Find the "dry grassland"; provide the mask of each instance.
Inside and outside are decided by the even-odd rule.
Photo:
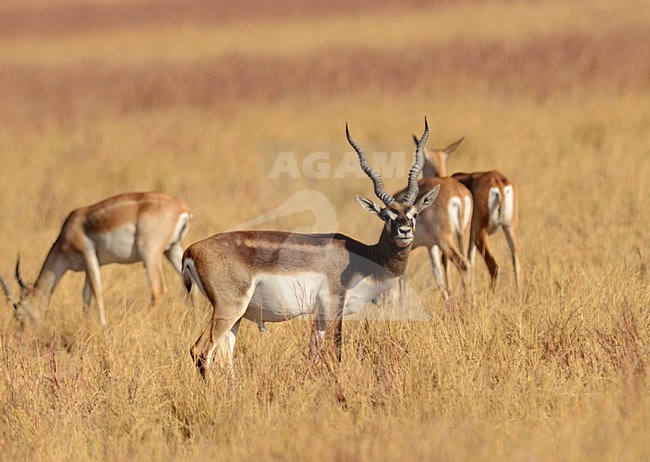
[[[420,131],[424,113],[432,125],[431,145],[443,146],[463,135],[468,137],[449,161],[451,171],[499,168],[520,187],[521,259],[526,290],[516,298],[503,237],[492,237],[504,274],[495,293],[489,293],[485,264],[477,263],[478,284],[473,304],[441,304],[424,250],[414,251],[409,267],[411,291],[407,307],[426,311],[429,321],[345,321],[343,361],[339,369],[311,363],[306,356],[309,329],[305,320],[267,326],[266,334],[243,322],[236,350],[237,381],[229,382],[218,374],[206,385],[197,374],[188,353],[210,315],[206,301],[196,309],[186,304],[180,280],[166,267],[170,291],[158,310],[150,310],[145,276],[140,266],[102,268],[109,327],[103,336],[94,313],[84,318],[81,308],[82,275],[69,274],[60,282],[42,328],[20,331],[8,306],[0,312],[0,460],[106,460],[334,459],[339,460],[650,460],[650,318],[649,261],[650,121],[650,4],[646,1],[390,2],[379,7],[366,1],[307,4],[293,0],[273,4],[251,0],[231,8],[230,2],[186,1],[31,0],[0,5],[0,273],[10,277],[18,251],[22,256],[24,277],[33,280],[68,211],[124,191],[159,189],[184,198],[193,208],[196,217],[187,243],[234,227],[282,204],[292,193],[308,189],[324,193],[337,215],[325,224],[306,211],[273,220],[265,228],[291,229],[316,223],[319,231],[338,230],[368,243],[376,240],[382,224],[359,208],[353,194],[372,194],[369,179],[267,178],[279,151],[294,151],[299,161],[312,151],[329,151],[333,170],[348,149],[343,133],[346,120],[366,151],[412,151],[410,133]],[[390,190],[402,188],[404,178],[386,178]]]

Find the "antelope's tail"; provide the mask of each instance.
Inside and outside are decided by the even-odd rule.
[[[182,269],[184,284],[186,289],[189,294],[192,288],[192,277],[187,264],[189,260],[184,259],[183,262],[183,271]]]
[[[191,247],[184,252],[182,270],[185,287],[189,293],[193,284],[196,284],[201,293],[208,298],[202,282],[197,271],[196,263],[192,257],[191,252]]]

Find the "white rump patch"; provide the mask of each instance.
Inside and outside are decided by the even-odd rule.
[[[505,198],[504,203],[503,220],[505,224],[509,224],[512,220],[514,211],[514,191],[512,185],[507,185],[504,189]]]
[[[472,201],[471,196],[467,195],[466,197],[465,195],[465,207],[463,221],[463,227],[466,228],[470,225],[470,221],[472,216]]]
[[[177,242],[181,242],[184,237],[183,232],[184,230],[186,234],[188,230],[185,227],[188,221],[189,217],[189,213],[183,212],[185,213],[180,214],[171,239],[169,245],[173,244]]]
[[[501,218],[500,214],[501,210],[501,203],[502,201],[500,189],[497,187],[492,187],[489,191],[488,201],[489,219],[489,228],[488,232],[491,234],[497,231],[501,225]]]
[[[448,204],[448,215],[453,228],[457,234],[462,233],[462,227],[460,222],[462,214],[462,200],[457,196],[453,196],[450,200]]]

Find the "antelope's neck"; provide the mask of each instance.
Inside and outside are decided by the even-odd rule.
[[[422,170],[423,174],[423,178],[427,178],[432,177],[434,178],[439,177],[446,177],[446,170],[444,166],[440,167],[441,166],[435,166],[429,159],[425,159],[425,163]]]
[[[384,229],[378,243],[370,247],[369,255],[372,261],[382,268],[393,277],[398,277],[402,275],[406,269],[411,248],[411,244],[403,249],[388,241],[385,230]]]
[[[61,278],[68,268],[65,258],[60,252],[56,243],[55,243],[51,249],[42,267],[34,286],[36,292],[43,300],[46,307],[48,305],[53,291]]]

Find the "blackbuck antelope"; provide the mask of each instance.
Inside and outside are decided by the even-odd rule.
[[[511,255],[514,270],[516,287],[520,288],[521,280],[516,241],[516,231],[518,220],[518,201],[514,186],[503,174],[495,170],[490,171],[467,173],[456,173],[451,176],[468,188],[472,195],[474,204],[469,241],[468,254],[473,272],[475,262],[476,248],[481,253],[487,265],[491,278],[492,288],[496,284],[499,268],[489,245],[488,236],[502,229],[506,237]],[[425,147],[425,165],[422,172],[426,175],[446,177],[446,162],[449,155],[454,152],[463,139],[462,138],[443,150],[428,151]]]
[[[103,328],[106,323],[99,266],[111,263],[127,264],[143,261],[152,291],[152,301],[155,306],[166,289],[162,268],[162,254],[166,257],[180,274],[182,267],[182,241],[189,230],[192,214],[187,204],[177,198],[158,192],[131,193],[115,196],[93,205],[73,210],[67,218],[56,241],[52,246],[33,286],[26,284],[20,274],[20,257],[16,264],[15,275],[21,289],[19,300],[15,300],[6,281],[0,277],[0,282],[10,303],[14,306],[16,315],[21,322],[38,321],[49,304],[52,293],[60,279],[67,270],[86,272],[83,294],[84,311],[89,305],[93,294],[97,303],[100,322]]]
[[[204,378],[213,360],[217,347],[221,347],[219,356],[222,367],[232,370],[232,357],[239,325],[243,317],[261,325],[265,322],[282,322],[301,315],[310,315],[314,321],[309,352],[314,352],[326,336],[333,337],[335,356],[341,360],[342,316],[359,311],[365,304],[396,284],[406,267],[418,215],[434,202],[438,188],[431,189],[416,202],[418,191],[417,179],[424,164],[423,147],[430,132],[425,118],[425,130],[415,155],[415,162],[409,173],[408,189],[402,200],[398,201],[386,191],[379,173],[370,166],[364,153],[352,138],[346,126],[347,139],[358,155],[361,167],[373,182],[375,194],[386,206],[380,207],[358,194],[357,199],[363,208],[385,222],[377,244],[368,245],[341,234],[304,234],[273,231],[240,231],[218,234],[190,246],[183,256],[183,270],[188,291],[194,282],[213,305],[212,318],[192,348],[191,355]]]
[[[502,174],[495,170],[482,172],[464,173],[456,173],[451,176],[465,185],[472,193],[475,205],[471,228],[469,247],[469,258],[473,268],[475,264],[475,257],[477,248],[483,257],[490,273],[492,289],[496,286],[499,268],[489,245],[488,236],[502,229],[506,237],[511,256],[517,291],[521,288],[520,266],[517,254],[516,233],[518,221],[518,198],[513,184]]]
[[[434,156],[446,151],[451,152],[457,147],[459,142],[441,151],[428,152],[424,147],[425,161],[423,169],[423,179],[419,181],[419,190],[421,195],[438,186],[440,191],[434,205],[424,212],[418,220],[419,225],[416,229],[412,248],[423,246],[428,249],[433,269],[434,278],[445,300],[449,299],[451,284],[451,262],[455,265],[462,275],[463,283],[469,282],[470,274],[470,266],[465,254],[470,234],[470,224],[473,211],[472,196],[470,191],[462,184],[451,177],[447,177],[444,168],[444,163],[440,169],[436,163],[429,160]],[[406,190],[402,190],[395,195],[398,200],[406,194]],[[405,274],[401,281],[402,291],[404,290],[405,280]],[[415,142],[418,147],[420,143],[414,135]]]

